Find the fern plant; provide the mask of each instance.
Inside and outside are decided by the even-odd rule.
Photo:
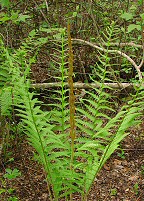
[[[76,150],[75,155],[76,159],[80,157],[81,163],[77,164],[75,168],[79,171],[84,173],[83,180],[83,194],[82,199],[86,200],[94,180],[98,173],[112,153],[118,148],[120,141],[124,139],[128,135],[127,131],[129,127],[133,126],[139,122],[139,120],[136,120],[141,114],[144,105],[141,101],[141,107],[135,107],[134,104],[136,101],[140,101],[141,94],[137,93],[134,98],[133,96],[133,101],[124,106],[115,116],[109,115],[112,112],[116,113],[113,109],[113,103],[109,100],[111,100],[110,94],[106,93],[107,89],[111,89],[105,86],[103,82],[111,82],[109,75],[109,60],[108,51],[105,55],[101,55],[101,60],[104,67],[97,65],[98,72],[101,82],[99,89],[93,89],[90,91],[86,91],[85,98],[81,99],[80,109],[79,107],[76,108],[77,114],[76,122],[77,128],[77,133],[83,136],[76,139]],[[107,39],[108,44],[110,44],[114,31],[114,26],[111,26],[111,28],[107,30]]]
[[[140,116],[144,106],[142,99],[144,92],[142,85],[137,91],[132,100],[122,108],[116,115],[111,102],[111,96],[106,92],[108,87],[104,86],[105,81],[110,81],[108,77],[109,72],[107,69],[109,65],[109,60],[108,51],[105,55],[101,55],[101,61],[104,67],[97,65],[98,75],[102,83],[98,83],[101,88],[95,89],[87,90],[85,96],[81,99],[79,103],[75,103],[73,81],[73,55],[69,26],[68,33],[68,44],[65,30],[61,29],[54,42],[57,50],[57,54],[52,56],[58,73],[56,79],[61,83],[55,91],[56,96],[53,100],[53,104],[47,104],[53,109],[48,112],[40,110],[43,103],[36,98],[34,92],[30,92],[30,82],[29,78],[30,72],[30,66],[33,60],[33,59],[26,61],[27,55],[27,43],[19,50],[12,54],[7,51],[6,57],[8,62],[8,66],[6,64],[6,69],[9,66],[11,74],[10,86],[4,86],[3,88],[6,92],[11,87],[12,93],[11,100],[9,100],[9,105],[14,104],[16,114],[20,117],[23,124],[23,129],[27,136],[30,144],[34,147],[37,153],[37,160],[42,164],[45,171],[50,201],[57,201],[63,198],[66,200],[72,200],[73,194],[78,193],[81,195],[81,200],[86,201],[92,185],[96,176],[107,160],[119,145],[119,143],[124,137],[128,135],[127,130],[131,126],[140,122],[136,119]],[[107,33],[107,37],[108,43],[110,43],[114,30],[113,25]],[[4,100],[4,96],[1,96],[1,105]],[[67,80],[69,85],[69,90],[67,87]],[[21,62],[17,59],[21,57]],[[69,56],[69,62],[66,61]],[[111,114],[113,111],[113,117]]]

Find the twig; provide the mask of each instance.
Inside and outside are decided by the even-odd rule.
[[[47,14],[49,12],[49,8],[48,5],[47,0],[45,0],[46,7],[47,9]]]

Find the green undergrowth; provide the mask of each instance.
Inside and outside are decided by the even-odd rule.
[[[85,90],[85,95],[75,102],[75,99],[71,100],[69,98],[70,95],[67,83],[70,78],[68,66],[68,57],[72,58],[69,51],[68,41],[65,29],[58,29],[58,33],[53,41],[55,45],[55,53],[52,57],[56,73],[55,80],[61,84],[54,90],[55,96],[48,98],[52,98],[52,102],[47,104],[47,107],[52,109],[49,111],[43,111],[42,108],[43,103],[36,98],[37,94],[31,90],[30,69],[31,65],[36,62],[36,56],[41,45],[47,43],[48,39],[43,40],[35,39],[35,36],[30,36],[22,45],[19,49],[12,51],[6,48],[1,39],[2,64],[0,68],[0,74],[1,78],[0,85],[0,93],[1,115],[4,118],[9,118],[12,120],[14,116],[18,116],[23,126],[23,131],[27,136],[29,143],[34,147],[37,154],[36,159],[42,164],[46,174],[47,187],[50,201],[57,201],[64,197],[67,200],[72,200],[73,195],[78,192],[81,196],[81,200],[86,201],[92,185],[98,173],[111,155],[118,147],[120,142],[129,134],[128,129],[132,126],[139,124],[144,106],[143,101],[144,91],[142,86],[135,88],[135,92],[130,99],[118,112],[114,110],[112,99],[112,95],[108,91],[113,90],[104,84],[106,82],[112,82],[109,77],[109,58],[108,51],[100,56],[101,65],[96,64],[98,81],[91,77],[90,78],[92,82],[99,84],[100,88],[93,88],[90,90]],[[113,36],[114,30],[114,25],[107,30],[107,43],[109,44]],[[71,116],[75,124],[72,131],[71,120]],[[74,107],[73,114],[70,109],[72,102]],[[71,131],[76,134],[74,138]],[[29,53],[34,52],[33,56]]]

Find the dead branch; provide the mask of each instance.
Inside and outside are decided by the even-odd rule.
[[[104,52],[108,52],[113,54],[116,53],[126,58],[135,68],[138,74],[139,78],[139,80],[142,80],[142,74],[140,70],[140,69],[143,64],[143,58],[142,60],[140,64],[141,65],[137,65],[133,59],[126,54],[119,50],[108,50],[102,47],[100,47],[90,42],[80,39],[72,39],[72,41],[75,41],[86,44],[92,47]]]
[[[138,48],[143,49],[143,46],[138,44],[132,43],[134,42],[130,42],[128,43],[112,43],[108,44],[111,46],[115,46],[122,47],[129,46]],[[102,43],[103,46],[107,46],[107,43]],[[95,42],[94,44],[96,45]]]
[[[136,44],[132,42],[128,42],[124,43],[110,43],[109,46],[115,46],[122,47],[129,46],[137,48],[143,49],[143,46],[139,44]],[[107,46],[107,43],[101,43],[102,46]],[[77,40],[76,42],[74,38],[73,40],[73,44],[77,44]],[[96,45],[98,44],[94,43],[92,44]],[[85,45],[86,45],[86,44],[85,43]]]
[[[140,84],[128,83],[81,83],[78,82],[74,83],[74,88],[85,89],[95,88],[99,88],[104,84],[106,86],[111,87],[109,88],[119,89],[123,89],[129,87],[131,87],[129,88],[136,86],[134,87],[138,87],[141,85]],[[61,87],[61,82],[56,82],[52,83],[41,83],[31,84],[31,88],[39,88],[43,89],[50,88],[54,88]],[[65,85],[68,89],[69,85],[68,82],[67,84],[66,82]],[[143,84],[140,86],[144,86],[144,84]]]

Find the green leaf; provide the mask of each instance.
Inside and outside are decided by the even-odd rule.
[[[4,189],[0,189],[0,196],[3,192],[4,193],[7,191]]]
[[[16,189],[10,188],[8,190],[9,195],[10,194],[12,194],[15,190]]]
[[[144,19],[144,13],[143,13],[141,15],[140,13],[140,17],[142,18],[143,21]]]
[[[30,33],[29,31],[29,36],[32,37],[34,37],[36,35],[36,31],[33,29]]]
[[[135,28],[136,29],[139,31],[141,30],[141,26],[139,25],[134,24],[130,24],[128,27],[128,33],[132,32]]]
[[[7,16],[3,16],[5,17],[0,18],[0,23],[1,21],[0,25],[1,24],[11,19]]]
[[[73,12],[73,17],[76,17],[77,16],[77,12]]]
[[[10,19],[13,21],[17,20],[19,15],[19,14],[18,10],[17,12],[12,11]]]
[[[141,6],[143,5],[143,0],[138,0],[138,5],[142,5]]]
[[[5,173],[4,178],[11,179],[15,179],[16,177],[21,175],[21,172],[17,169],[16,168],[13,170],[12,170],[8,168],[6,170],[6,175]]]
[[[8,0],[1,0],[0,3],[2,7],[7,7],[8,8],[10,4],[10,1]]]
[[[17,20],[17,21],[21,22],[19,21],[25,22],[26,20],[27,19],[31,17],[28,15],[20,15]]]
[[[133,19],[133,15],[131,13],[125,12],[120,16],[120,17],[126,20],[127,21]]]
[[[18,201],[18,198],[14,196],[15,197],[11,197],[7,200],[10,201]]]

